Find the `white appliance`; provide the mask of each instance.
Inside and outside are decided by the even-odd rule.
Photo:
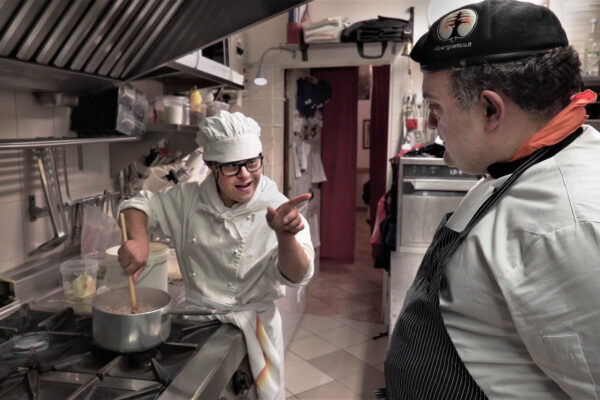
[[[401,311],[407,291],[410,287],[424,255],[443,216],[447,213],[455,210],[468,190],[476,184],[478,177],[473,175],[468,175],[456,168],[448,167],[441,158],[425,157],[403,157],[400,161],[399,172],[396,250],[391,256],[390,277],[388,281],[388,303],[389,329],[393,329],[396,320]]]

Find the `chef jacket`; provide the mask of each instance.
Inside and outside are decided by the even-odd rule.
[[[246,203],[238,203],[229,208],[224,205],[218,193],[215,179],[209,177],[199,184],[194,182],[177,185],[164,192],[153,193],[143,190],[136,196],[122,203],[120,209],[135,208],[147,214],[149,231],[159,231],[173,239],[187,294],[199,295],[223,306],[237,306],[252,303],[268,303],[285,294],[284,284],[295,287],[306,285],[314,274],[314,250],[311,242],[308,224],[303,217],[304,229],[295,235],[309,259],[309,266],[303,279],[298,283],[290,282],[278,269],[278,244],[275,232],[268,225],[266,219],[267,205],[275,208],[289,200],[278,191],[275,183],[263,174],[253,197]]]
[[[445,284],[440,293],[440,304],[445,326],[462,360],[477,383],[490,399],[598,399],[600,394],[600,133],[591,127],[584,125],[582,134],[556,155],[535,165],[524,173],[472,230],[463,243],[451,257],[446,267]],[[456,231],[462,230],[485,199],[510,176],[506,175],[498,178],[486,177],[468,193],[446,226]]]

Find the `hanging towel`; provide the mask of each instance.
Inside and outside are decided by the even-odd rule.
[[[273,302],[245,304],[226,308],[219,304],[193,291],[186,291],[186,299],[183,308],[193,310],[199,307],[229,311],[226,313],[207,316],[192,316],[191,319],[202,320],[218,319],[224,323],[228,323],[236,326],[243,332],[252,375],[256,384],[259,400],[285,400],[284,369],[284,347],[280,313]]]
[[[320,246],[320,232],[318,222],[318,214],[314,214],[308,218],[310,228],[311,240],[313,244],[313,247],[316,248]]]
[[[246,310],[242,311],[234,311],[230,313],[215,315],[221,322],[233,324],[238,327],[242,331],[244,335],[251,369],[258,393],[260,399],[267,400],[282,400],[284,391],[280,388],[281,376],[281,372],[283,369],[283,360],[281,360],[276,348],[269,338],[262,322],[256,311],[252,310]]]
[[[295,177],[300,178],[304,172],[308,169],[308,159],[311,149],[310,143],[302,142],[295,142],[293,146],[294,150],[294,155]]]
[[[311,183],[318,183],[325,182],[327,179],[321,157],[318,150],[311,153],[311,161],[312,166],[311,173]]]

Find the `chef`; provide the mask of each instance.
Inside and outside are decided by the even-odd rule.
[[[586,104],[596,102],[596,93],[581,90],[580,62],[556,16],[548,8],[514,0],[487,0],[460,8],[440,18],[416,44],[410,56],[423,70],[423,94],[430,106],[428,122],[444,142],[446,163],[468,173],[486,175],[465,197],[456,211],[443,219],[417,273],[391,335],[385,365],[387,399],[600,399],[600,132],[586,124]]]
[[[307,223],[296,207],[310,198],[310,194],[301,195],[289,200],[278,191],[275,183],[263,174],[263,159],[259,124],[238,112],[220,111],[218,115],[205,119],[201,125],[197,141],[204,149],[204,159],[213,173],[201,183],[186,183],[178,185],[165,192],[153,193],[144,191],[121,204],[120,209],[124,211],[129,239],[119,250],[119,262],[127,273],[137,277],[147,263],[149,251],[148,232],[157,231],[173,239],[186,290],[186,305],[233,311],[219,319],[238,325],[244,333],[253,374],[260,397],[264,399],[285,399],[283,365],[284,349],[280,315],[273,301],[285,294],[285,286],[305,286],[313,275],[314,252]]]

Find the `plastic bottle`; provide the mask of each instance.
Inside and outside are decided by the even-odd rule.
[[[590,20],[591,24],[591,33],[587,37],[584,47],[584,76],[600,76],[600,31],[598,31],[598,18],[593,18]]]
[[[190,109],[190,125],[198,125],[202,120],[202,97],[199,91],[195,85],[189,95]]]

